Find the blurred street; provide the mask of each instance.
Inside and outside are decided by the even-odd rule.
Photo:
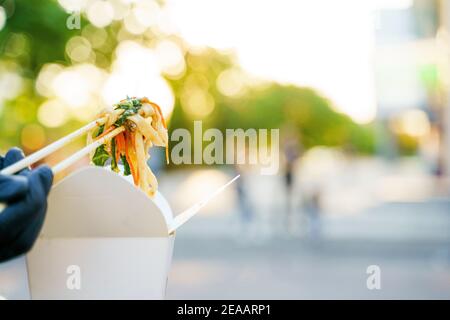
[[[210,208],[181,228],[177,235],[167,294],[168,299],[382,299],[450,299],[450,200],[435,198],[418,203],[408,202],[393,202],[381,204],[351,215],[325,214],[320,219],[320,231],[315,233],[308,229],[306,221],[299,217],[292,223],[298,227],[289,232],[274,219],[262,215],[264,206],[258,206],[259,215],[246,227],[240,220],[238,210],[224,212],[217,208]],[[381,269],[381,290],[368,290],[366,286],[366,270],[369,265],[378,265]],[[224,197],[228,199],[233,192],[231,188]],[[284,209],[272,210],[280,216]]]
[[[169,278],[168,299],[316,299],[375,299],[379,298],[392,299],[450,299],[450,243],[449,239],[450,217],[450,202],[446,202],[436,213],[436,203],[431,203],[421,206],[421,215],[433,216],[435,226],[422,230],[415,225],[408,235],[423,239],[425,231],[431,240],[420,240],[406,242],[402,239],[383,239],[383,209],[391,210],[391,221],[400,234],[409,226],[402,225],[404,217],[401,211],[407,209],[408,205],[388,205],[376,212],[364,215],[361,219],[371,220],[371,225],[356,224],[349,220],[340,222],[339,228],[335,226],[336,222],[327,220],[323,222],[325,228],[334,226],[335,234],[331,235],[341,239],[330,239],[326,237],[317,244],[304,238],[290,238],[279,235],[256,242],[249,243],[234,237],[201,238],[182,229],[178,234],[174,254],[174,263]],[[371,290],[366,289],[366,267],[374,264],[381,267],[382,290]],[[355,236],[339,237],[344,228]],[[203,223],[202,218],[192,220],[192,225]],[[364,230],[371,232],[366,240],[362,235]],[[380,238],[375,239],[376,232]]]
[[[258,245],[241,246],[229,239],[201,240],[190,239],[179,233],[174,254],[174,262],[169,279],[167,298],[172,299],[377,299],[450,299],[450,270],[449,243],[405,244],[394,242],[366,242],[354,240],[331,242],[325,242],[318,248],[296,239],[289,240],[275,239],[267,243]],[[367,290],[366,285],[366,267],[376,263],[381,269],[381,290]]]

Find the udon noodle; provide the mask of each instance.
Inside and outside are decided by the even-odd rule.
[[[151,197],[157,192],[158,185],[157,179],[147,164],[149,156],[148,149],[154,146],[166,147],[166,160],[168,161],[167,151],[168,141],[168,136],[167,127],[163,115],[159,106],[153,102],[145,98],[128,98],[121,101],[113,106],[102,111],[97,118],[106,118],[104,125],[94,129],[88,133],[87,143],[89,144],[117,128],[123,126],[125,130],[92,152],[90,156],[92,163],[99,166],[105,166],[110,159],[111,169],[116,172],[120,172],[119,162],[123,164],[123,175],[132,175],[134,184]]]

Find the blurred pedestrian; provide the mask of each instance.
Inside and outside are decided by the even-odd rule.
[[[320,187],[316,187],[311,193],[305,197],[305,201],[304,208],[307,216],[307,220],[308,232],[307,234],[309,239],[315,242],[321,239],[321,204],[320,206],[321,196]]]
[[[234,165],[233,168],[234,172],[234,176],[240,174],[240,178],[236,180],[235,185],[237,196],[239,211],[239,218],[241,225],[243,234],[248,234],[254,219],[254,215],[253,211],[246,188],[246,180],[245,175],[242,169],[238,165]]]
[[[283,174],[285,194],[285,202],[286,222],[288,231],[293,231],[294,204],[295,197],[293,197],[296,176],[295,167],[297,160],[300,156],[300,136],[295,133],[290,133],[286,135],[284,140],[283,149],[285,163],[284,166],[284,174]]]

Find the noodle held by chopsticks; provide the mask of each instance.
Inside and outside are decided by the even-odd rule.
[[[89,132],[87,140],[88,144],[118,127],[124,126],[126,130],[113,138],[107,143],[97,148],[90,156],[92,163],[98,166],[104,166],[107,160],[111,159],[111,169],[116,172],[119,172],[118,163],[122,162],[124,169],[124,175],[132,175],[134,184],[150,196],[154,195],[158,187],[157,179],[147,164],[149,156],[148,149],[154,146],[166,147],[166,159],[168,162],[168,134],[166,124],[160,108],[157,104],[150,101],[146,98],[136,98],[134,97],[125,99],[116,104],[111,108],[106,109],[97,116],[101,118],[107,117],[105,124]]]

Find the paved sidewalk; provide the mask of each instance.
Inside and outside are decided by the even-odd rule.
[[[253,218],[245,220],[239,209],[235,191],[231,188],[212,206],[207,207],[177,232],[174,254],[167,295],[168,299],[341,299],[450,299],[450,198],[429,198],[422,201],[380,202],[349,214],[330,211],[321,212],[318,219],[312,221],[299,205],[288,221],[279,183],[279,176],[249,181],[254,213]],[[166,180],[161,189],[174,191],[165,193],[181,196],[169,200],[177,207],[176,212],[188,205],[185,198],[189,188],[180,193],[176,188],[182,185],[182,176],[178,175]],[[381,290],[368,290],[366,284],[367,277],[366,268],[374,264],[381,268]],[[203,188],[198,194],[207,193],[214,186],[202,185],[204,178],[189,185]]]
[[[292,235],[284,232],[282,226],[273,225],[263,220],[256,220],[251,232],[244,232],[235,216],[198,216],[177,233],[173,264],[169,280],[168,299],[188,298],[193,299],[335,299],[450,299],[450,218],[449,201],[431,200],[425,203],[388,203],[354,216],[337,217],[329,216],[321,220],[321,237],[311,238],[301,231]],[[366,289],[366,270],[369,265],[378,265],[381,269],[382,289],[373,291]]]
[[[308,244],[298,239],[286,240],[273,240],[269,243],[257,245],[242,245],[228,239],[202,240],[185,239],[180,232],[175,248],[173,265],[169,277],[167,299],[405,299],[450,299],[450,243],[404,244],[381,242],[341,241],[325,242],[320,245]],[[381,269],[381,290],[368,290],[366,286],[366,270],[369,265],[378,265]]]

